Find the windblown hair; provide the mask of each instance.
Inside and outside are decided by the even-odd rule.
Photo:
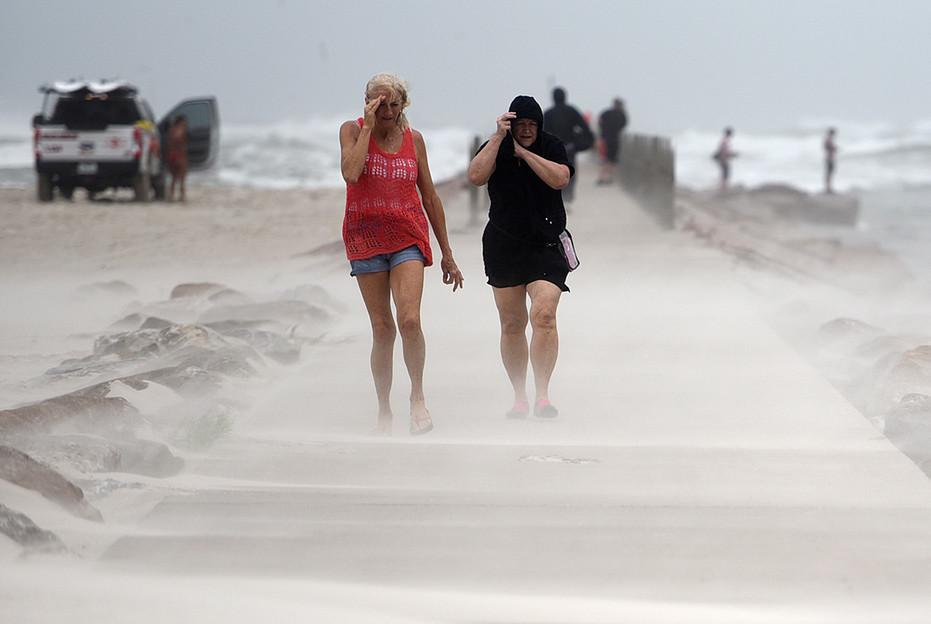
[[[366,101],[375,96],[378,91],[387,91],[393,98],[401,102],[401,111],[397,119],[397,123],[401,130],[405,130],[409,128],[410,124],[404,111],[411,103],[408,96],[408,86],[401,78],[394,74],[386,73],[380,73],[371,78],[366,86],[365,95]]]

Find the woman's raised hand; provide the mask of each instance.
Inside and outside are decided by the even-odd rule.
[[[382,102],[384,101],[385,97],[384,95],[381,95],[366,102],[364,109],[363,126],[370,129],[374,128],[376,118],[375,115]]]
[[[517,117],[515,112],[507,112],[498,118],[497,121],[496,134],[503,136],[507,135],[510,131],[511,127],[511,120]]]

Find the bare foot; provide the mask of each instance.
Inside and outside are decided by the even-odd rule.
[[[392,437],[392,426],[390,422],[387,423],[379,423],[369,434],[370,436],[375,437]]]
[[[393,415],[390,411],[384,412],[380,410],[378,415],[377,426],[371,431],[369,435],[375,437],[390,437],[392,434],[392,429]]]

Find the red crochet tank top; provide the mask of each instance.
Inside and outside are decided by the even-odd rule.
[[[417,188],[418,164],[412,132],[408,128],[404,133],[401,147],[397,153],[387,153],[380,148],[373,137],[370,138],[364,169],[356,184],[347,184],[347,197],[343,228],[343,236],[348,259],[355,260],[370,258],[382,254],[396,252],[413,245],[418,246],[426,260],[426,267],[433,264],[427,221]],[[361,127],[363,119],[357,120]]]

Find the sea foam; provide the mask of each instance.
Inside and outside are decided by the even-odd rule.
[[[765,133],[736,131],[731,145],[739,154],[732,166],[732,183],[751,187],[771,183],[787,184],[810,192],[823,188],[823,154],[821,143],[827,126],[837,127],[839,152],[835,188],[840,191],[898,190],[931,185],[931,120],[903,128],[880,122],[847,122],[836,120],[802,120],[793,127]],[[192,184],[242,185],[257,188],[340,188],[343,184],[339,169],[338,128],[345,118],[311,118],[270,123],[222,123],[219,165],[212,170],[192,177]],[[676,183],[693,188],[709,188],[717,183],[718,169],[711,156],[720,138],[720,130],[694,129],[671,137],[676,151]],[[464,174],[475,142],[488,137],[465,127],[450,126],[436,128],[418,127],[425,137],[432,176],[437,183]],[[28,119],[13,119],[0,117],[0,187],[28,188],[34,184],[32,134]],[[585,157],[596,158],[590,151]]]

